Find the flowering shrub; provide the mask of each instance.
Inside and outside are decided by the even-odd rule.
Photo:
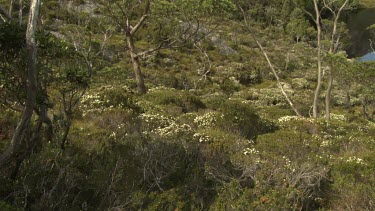
[[[278,119],[278,122],[281,124],[288,124],[293,121],[298,121],[303,122],[314,123],[314,119],[310,118],[295,116],[283,116]]]
[[[216,68],[217,75],[221,77],[229,78],[233,77],[235,80],[244,85],[256,84],[261,82],[262,80],[259,70],[251,64],[247,64],[235,62],[233,62],[226,66],[220,66]]]
[[[109,111],[115,108],[128,109],[135,112],[139,112],[140,108],[133,102],[133,99],[129,93],[130,89],[126,86],[120,87],[115,87],[111,85],[107,85],[99,88],[98,90],[92,90],[88,93],[82,96],[81,102],[79,107],[82,112],[83,117],[84,116],[91,112],[97,112],[101,113],[107,111]]]
[[[256,106],[278,106],[285,107],[288,105],[286,101],[279,88],[272,88],[256,89],[252,88],[236,93],[236,95],[235,96],[252,102],[250,103]],[[286,84],[284,88],[288,95],[292,95],[294,91],[290,89],[290,85]]]
[[[341,121],[347,121],[347,119],[344,115],[340,114],[337,114],[331,113],[331,119]]]
[[[224,116],[224,115],[217,112],[209,112],[199,116],[198,116],[194,119],[194,123],[195,123],[200,127],[213,127],[217,125],[218,119],[222,119]]]
[[[193,138],[199,142],[201,143],[204,142],[209,142],[211,139],[209,136],[202,133],[194,133]]]

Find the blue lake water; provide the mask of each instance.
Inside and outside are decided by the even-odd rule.
[[[369,53],[363,56],[358,60],[362,62],[371,61],[375,61],[375,52],[370,52],[372,53]]]

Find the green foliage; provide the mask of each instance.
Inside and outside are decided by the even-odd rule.
[[[20,209],[15,207],[3,201],[0,201],[0,209],[4,210],[5,211],[17,211],[22,209]]]
[[[238,1],[212,0],[151,1],[151,11],[135,37],[135,44],[140,52],[157,43],[183,45],[183,48],[167,49],[140,58],[149,90],[145,95],[135,94],[137,85],[130,71],[132,65],[130,59],[124,59],[129,53],[125,47],[123,26],[126,12],[133,27],[142,15],[148,0],[100,1],[97,8],[88,1],[76,0],[68,8],[55,1],[43,2],[40,29],[37,34],[38,52],[38,105],[48,105],[48,114],[53,116],[54,141],[45,141],[42,126],[40,142],[30,157],[22,162],[15,180],[8,178],[15,165],[15,161],[0,170],[0,210],[254,210],[345,210],[355,208],[362,210],[374,210],[375,127],[373,122],[374,110],[374,64],[348,60],[346,53],[324,54],[324,65],[333,63],[335,80],[333,96],[335,103],[330,124],[321,119],[308,118],[315,79],[315,49],[306,42],[296,44],[290,41],[284,31],[296,41],[310,41],[316,33],[308,16],[290,1],[276,0],[242,0]],[[8,146],[21,113],[8,107],[23,110],[25,73],[25,27],[15,23],[0,23],[0,151]],[[241,12],[234,7],[234,2],[243,6],[255,33],[259,35],[282,80],[282,85],[306,117],[295,116],[269,73],[267,64],[249,34],[240,28]],[[198,37],[212,29],[216,29],[202,43],[212,66],[205,78],[197,71],[206,61],[182,33],[188,30],[187,36],[194,34],[199,24]],[[67,122],[63,107],[78,102],[73,109],[71,126],[66,149],[61,151],[58,143]],[[223,55],[211,40],[211,35],[231,43],[239,54],[231,56]],[[325,40],[329,39],[329,31],[333,28],[329,11],[325,10],[323,23]],[[297,1],[303,9],[313,12],[312,1]],[[347,33],[345,25],[340,23],[339,30],[340,38]],[[30,121],[33,126],[38,120],[37,116]]]
[[[240,85],[236,79],[232,77],[233,78],[225,78],[221,84],[220,82],[220,88],[225,94],[229,95],[240,90]]]
[[[10,103],[14,103],[14,101],[20,100],[24,98],[24,82],[26,77],[25,70],[26,67],[25,62],[26,56],[24,47],[26,43],[25,36],[25,30],[24,26],[19,26],[15,24],[11,23],[0,24],[0,48],[2,49],[0,52],[0,57],[2,62],[0,64],[0,96],[10,101]]]
[[[188,112],[197,111],[206,107],[200,99],[191,93],[190,93],[186,91],[179,91],[172,89],[157,89],[155,90],[151,90],[144,96],[144,100],[145,99],[154,103],[154,104],[161,105],[174,105],[180,107],[182,110],[182,112]]]
[[[223,130],[227,130],[232,132],[237,133],[246,138],[250,139],[254,139],[260,134],[270,132],[275,129],[273,125],[267,122],[263,122],[259,116],[256,113],[255,109],[251,106],[240,101],[232,100],[228,100],[221,105],[218,110],[222,112],[224,116],[219,123],[218,123]]]
[[[286,32],[291,35],[293,39],[297,41],[297,43],[300,41],[307,41],[311,40],[314,36],[316,32],[315,32],[314,28],[312,28],[309,22],[305,17],[305,13],[300,9],[299,8],[295,8],[291,14],[290,16],[290,20],[286,26]]]

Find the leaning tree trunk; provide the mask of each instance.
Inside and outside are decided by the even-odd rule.
[[[5,8],[0,5],[0,15],[1,17],[6,16],[4,17],[11,21],[12,19],[11,15],[7,12]],[[5,19],[2,20],[7,21]]]
[[[257,38],[257,37],[253,31],[252,31],[250,26],[247,20],[245,11],[243,9],[238,3],[237,6],[241,11],[244,17],[245,26],[253,38],[256,42],[258,46],[262,52],[267,61],[268,64],[277,82],[277,87],[278,87],[288,103],[297,116],[302,116],[301,114],[289,96],[284,89],[282,85],[279,77],[271,61],[263,47]]]
[[[147,89],[144,82],[144,77],[142,73],[140,64],[139,57],[137,54],[135,44],[134,46],[134,41],[133,36],[129,34],[126,39],[127,39],[128,49],[129,47],[131,59],[133,67],[134,72],[136,79],[138,90],[141,94],[145,94],[147,91]]]
[[[20,146],[20,144],[23,139],[25,135],[25,131],[30,128],[30,123],[34,108],[36,104],[37,86],[37,80],[36,59],[37,51],[35,37],[36,27],[37,23],[37,19],[39,12],[39,0],[31,0],[30,5],[29,15],[27,29],[26,33],[27,57],[27,61],[28,69],[27,67],[26,92],[26,97],[25,108],[22,114],[21,119],[17,126],[14,134],[11,141],[11,144],[7,150],[0,157],[0,166],[4,164],[17,151]]]
[[[257,44],[258,45],[267,61],[270,68],[273,74],[276,79],[277,83],[277,87],[278,87],[288,103],[293,110],[297,116],[302,116],[301,114],[290,98],[289,96],[284,89],[280,81],[280,79],[268,56],[263,47],[257,39],[255,35],[251,31],[251,33]]]

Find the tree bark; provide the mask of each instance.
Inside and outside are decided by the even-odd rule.
[[[318,111],[319,97],[322,84],[322,74],[323,76],[322,69],[322,57],[321,52],[322,48],[321,41],[321,35],[322,31],[320,23],[320,11],[318,5],[318,0],[314,0],[314,5],[316,16],[316,20],[315,20],[317,27],[317,38],[318,58],[318,72],[317,85],[314,93],[313,108],[313,118],[318,118]]]
[[[41,118],[43,118],[44,125],[45,123],[47,127],[46,130],[46,137],[48,141],[52,141],[53,139],[53,125],[51,120],[48,116],[47,114],[47,110],[46,110],[41,114]]]
[[[40,110],[36,109],[34,110],[42,121],[46,126],[45,136],[48,141],[52,141],[53,139],[53,124],[49,116],[48,115],[48,107],[47,109],[46,105],[41,105],[39,109]]]
[[[20,168],[23,161],[29,157],[33,152],[37,145],[37,144],[40,140],[40,132],[42,128],[43,122],[43,117],[39,117],[34,131],[31,138],[29,139],[29,143],[27,143],[27,144],[24,151],[16,157],[16,160],[15,167],[11,175],[11,179],[15,180],[18,174]]]
[[[349,0],[346,0],[341,6],[338,11],[337,13],[332,9],[330,9],[334,17],[333,29],[332,32],[331,36],[329,53],[333,54],[337,53],[338,45],[335,45],[335,43],[338,43],[340,39],[338,38],[336,41],[337,31],[337,27],[338,21],[343,10],[347,5],[349,2]],[[330,121],[331,113],[331,95],[333,87],[333,79],[334,81],[333,72],[333,65],[331,62],[329,69],[329,80],[327,89],[326,94],[326,113],[325,118],[326,116],[326,121],[328,122]]]
[[[36,46],[35,35],[37,23],[37,19],[39,12],[39,0],[31,0],[30,5],[29,15],[27,29],[26,33],[27,57],[27,61],[28,69],[27,67],[26,93],[26,97],[25,108],[22,114],[21,119],[17,126],[14,134],[11,141],[11,144],[7,150],[0,157],[0,166],[2,166],[7,160],[13,156],[16,152],[20,146],[21,141],[23,140],[25,135],[25,131],[30,128],[30,123],[36,103],[37,87],[37,77],[36,62],[37,50]]]
[[[363,101],[363,105],[362,106],[363,112],[367,120],[372,121],[373,121],[373,114],[370,113],[368,109],[368,104],[369,104],[368,100],[369,101],[367,96],[366,96]]]
[[[13,8],[14,2],[14,0],[11,0],[9,8],[9,12],[8,12],[11,17],[12,17]]]
[[[20,27],[22,25],[22,21],[23,11],[23,0],[19,0],[19,7],[18,20]]]
[[[68,137],[68,135],[70,131],[72,119],[72,115],[73,114],[69,113],[67,115],[67,121],[65,127],[65,128],[61,142],[61,144],[60,148],[63,150],[65,149],[65,145]]]
[[[331,95],[333,87],[333,66],[331,63],[329,70],[329,78],[328,85],[326,93],[326,119],[328,123],[330,121],[331,113]]]
[[[128,47],[130,51],[130,54],[134,72],[136,79],[138,90],[141,94],[145,94],[147,91],[147,89],[144,82],[144,76],[143,76],[140,64],[139,57],[137,54],[136,48],[134,44],[134,42],[133,35],[132,35],[129,33],[126,38]]]

